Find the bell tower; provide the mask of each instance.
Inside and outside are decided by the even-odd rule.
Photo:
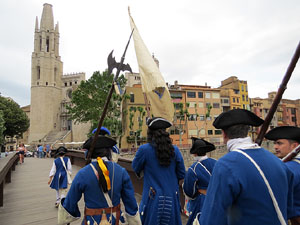
[[[62,82],[63,64],[59,55],[59,29],[58,22],[54,28],[54,23],[52,5],[45,3],[43,6],[43,10],[41,20],[39,25],[37,16],[35,22],[34,45],[34,50],[32,53],[31,80],[31,94],[30,117],[30,122],[29,143],[43,141],[43,138],[51,131],[55,130],[59,131],[60,127],[60,105],[62,98]]]

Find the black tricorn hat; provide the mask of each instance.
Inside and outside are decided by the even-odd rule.
[[[279,126],[281,127],[277,127],[269,131],[265,136],[266,139],[273,140],[275,141],[279,139],[283,139],[294,140],[300,143],[300,129],[299,127],[291,126]]]
[[[190,153],[193,154],[202,154],[215,150],[215,145],[205,140],[200,138],[192,137],[192,148],[190,149]]]
[[[172,123],[169,121],[161,117],[155,117],[151,118],[148,118],[147,121],[147,125],[150,129],[154,130],[161,129],[165,129],[172,126]]]
[[[63,146],[60,146],[56,151],[56,156],[61,155],[62,155],[66,154],[68,150],[66,150],[68,149]]]
[[[94,148],[94,150],[98,149],[107,148],[112,148],[115,144],[116,146],[116,141],[113,139],[109,137],[103,135],[99,135],[96,141]],[[92,144],[93,138],[95,137],[90,137],[83,145],[83,149],[85,149],[89,150]]]
[[[265,121],[253,113],[247,110],[243,109],[234,109],[229,111],[221,113],[213,122],[213,126],[218,129],[225,129],[234,125],[242,124],[247,125],[256,126],[260,126]]]

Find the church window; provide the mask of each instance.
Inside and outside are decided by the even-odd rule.
[[[39,82],[37,82],[37,85],[39,85]]]
[[[77,84],[77,81],[75,81],[75,84]]]
[[[46,86],[48,86],[48,82],[46,82]]]
[[[48,38],[47,36],[46,43],[46,52],[49,52],[50,44],[49,36]]]
[[[41,52],[42,42],[42,37],[40,36],[39,51],[40,50]]]
[[[54,80],[56,83],[57,72],[57,68],[54,68]]]
[[[40,78],[40,66],[37,66],[37,80],[41,79]]]
[[[70,82],[70,86],[72,86],[72,82]]]
[[[67,86],[67,83],[65,81],[65,86]]]

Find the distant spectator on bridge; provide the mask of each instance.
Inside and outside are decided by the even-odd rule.
[[[80,218],[81,214],[78,207],[78,202],[81,198],[83,193],[85,202],[84,217],[82,224],[107,224],[118,225],[120,221],[124,223],[120,207],[121,198],[125,208],[125,216],[129,225],[140,225],[141,223],[138,211],[138,206],[134,196],[134,190],[129,176],[126,170],[116,163],[112,161],[111,150],[116,144],[115,140],[107,136],[99,135],[95,144],[95,146],[91,156],[93,162],[78,171],[74,179],[66,198],[61,201],[58,212],[58,224],[60,225],[69,223]],[[83,149],[90,150],[92,142],[94,137],[90,137],[84,144]]]
[[[56,154],[58,156],[54,161],[49,175],[49,179],[48,184],[49,184],[51,188],[56,190],[56,198],[55,207],[58,207],[59,204],[61,199],[65,197],[67,193],[68,183],[70,183],[70,180],[68,180],[68,176],[67,174],[68,172],[71,176],[72,170],[72,166],[69,158],[64,155],[67,153],[67,149],[62,146],[57,149]]]
[[[19,155],[19,162],[20,164],[24,163],[24,156],[26,151],[27,153],[27,150],[24,145],[25,144],[21,143],[18,148],[17,150]]]
[[[38,158],[43,158],[43,146],[42,145],[38,145]]]
[[[191,225],[193,222],[197,214],[201,211],[205,198],[207,189],[210,179],[214,166],[217,161],[213,158],[209,158],[206,153],[214,150],[215,146],[211,143],[203,139],[192,137],[192,147],[189,152],[194,156],[195,156],[196,162],[191,165],[186,173],[184,180],[183,188],[184,192],[189,200],[190,209],[190,213],[189,218],[187,225]]]
[[[148,129],[147,140],[148,143],[140,146],[132,163],[133,168],[138,177],[142,177],[144,174],[142,199],[139,207],[142,223],[145,225],[164,224],[181,225],[181,211],[179,191],[179,181],[184,179],[185,171],[184,160],[177,146],[173,145],[166,128],[167,128],[173,125],[164,118],[155,117],[147,120]]]

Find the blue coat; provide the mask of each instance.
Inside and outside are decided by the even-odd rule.
[[[54,162],[56,169],[55,175],[54,176],[51,182],[50,187],[53,189],[57,190],[61,189],[65,189],[68,187],[67,174],[65,169],[61,161],[60,157],[59,157],[55,159]],[[65,161],[65,165],[67,168],[69,158],[67,157],[63,157],[64,163]]]
[[[255,166],[251,162],[250,160],[240,153],[232,151],[219,159],[214,168],[205,199],[200,218],[200,225],[281,225],[278,218],[266,185]],[[293,175],[282,161],[268,151],[262,148],[250,149],[242,150],[252,157],[264,173],[272,189],[282,214],[285,219],[289,218],[292,211],[292,191]]]
[[[292,172],[294,176],[293,190],[294,192],[293,203],[294,201],[293,209],[293,213],[291,216],[291,218],[300,216],[300,155],[293,160],[285,163],[287,166]]]
[[[71,186],[66,198],[63,202],[63,206],[72,216],[77,217],[81,216],[78,206],[78,202],[81,198],[83,193],[84,197],[85,205],[88,208],[107,208],[108,206],[107,202],[102,191],[99,186],[97,178],[91,166],[88,165],[83,168],[79,170],[74,179]],[[112,188],[108,193],[112,201],[113,206],[120,204],[120,198],[123,202],[125,207],[125,212],[132,216],[138,212],[138,206],[134,196],[134,190],[129,176],[126,170],[119,165],[115,163],[110,161],[106,161],[107,168],[109,171],[109,176],[112,183]],[[101,219],[101,215],[93,216],[93,217],[98,224]],[[87,218],[93,225],[93,221],[89,215]],[[115,219],[113,216],[113,224],[115,224]],[[95,167],[97,162],[92,162]],[[109,219],[110,214],[107,214],[107,218]],[[113,173],[115,178],[113,180]],[[113,166],[114,167],[114,174],[113,172]],[[81,223],[84,224],[84,221]]]
[[[163,224],[181,225],[181,209],[179,197],[179,180],[183,179],[185,175],[185,168],[182,156],[178,148],[174,146],[175,157],[171,161],[171,163],[167,168],[160,165],[156,156],[155,149],[148,143],[143,145],[139,148],[133,161],[132,166],[136,174],[144,173],[142,198],[139,209],[141,217],[142,224],[152,225]]]
[[[214,165],[215,165],[216,161],[215,159],[205,157],[202,161],[199,160],[191,165],[186,173],[186,175],[184,179],[183,189],[185,194],[192,199],[189,201],[190,207],[190,213],[191,213],[188,220],[187,225],[191,225],[196,217],[197,213],[201,212],[205,197],[205,195],[199,193],[197,190],[202,189],[206,190],[208,186],[213,169]]]

